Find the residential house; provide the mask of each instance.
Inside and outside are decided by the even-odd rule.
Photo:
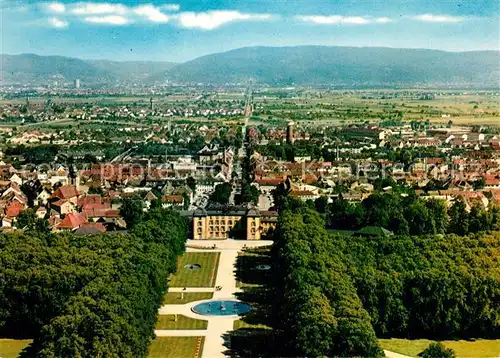
[[[83,224],[88,222],[88,220],[85,214],[83,213],[73,212],[65,215],[64,219],[61,220],[56,226],[58,230],[62,230],[73,231],[79,228]]]
[[[40,193],[39,193],[34,201],[34,205],[46,205],[49,201],[52,195],[52,194],[48,188],[46,187],[44,187]]]
[[[75,212],[76,210],[79,195],[80,195],[74,186],[67,184],[69,185],[64,185],[56,189],[50,198],[50,204],[52,208],[56,210],[59,214],[63,215]]]

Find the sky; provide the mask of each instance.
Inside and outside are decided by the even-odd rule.
[[[167,61],[182,62],[207,54],[249,46],[284,46],[307,45],[349,46],[376,46],[406,48],[427,48],[451,51],[500,50],[500,1],[490,0],[320,0],[213,0],[145,1],[127,0],[87,1],[66,0],[56,1],[21,0],[0,0],[1,15],[0,20],[1,41],[0,52],[9,54],[34,53],[41,55],[57,55],[90,59]]]

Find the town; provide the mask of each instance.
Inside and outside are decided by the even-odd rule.
[[[306,357],[421,358],[500,358],[500,1],[393,1],[215,0],[206,1],[70,0],[1,0],[0,107],[0,358],[301,358]]]
[[[418,120],[412,117],[412,103],[429,103],[421,99],[423,94],[385,93],[385,98],[394,97],[402,107],[402,98],[409,98],[405,114],[394,108],[397,118],[367,110],[369,120],[337,120],[333,111],[331,119],[290,119],[298,116],[290,111],[265,111],[266,107],[279,108],[280,100],[271,93],[257,90],[253,93],[190,93],[184,101],[162,100],[157,104],[151,99],[130,103],[103,105],[88,99],[87,103],[30,99],[23,103],[6,101],[1,107],[3,123],[1,128],[1,198],[2,230],[19,229],[36,219],[47,221],[47,228],[53,231],[69,230],[80,234],[126,230],[128,217],[124,214],[123,205],[146,211],[153,205],[175,208],[192,222],[191,237],[198,240],[231,238],[262,239],[275,226],[277,215],[276,188],[286,184],[291,197],[319,206],[326,206],[340,197],[350,203],[360,203],[376,192],[413,192],[423,200],[440,199],[450,206],[457,200],[464,202],[466,209],[486,210],[500,202],[500,129],[493,121],[480,121],[486,111],[491,116],[499,118],[499,109],[483,98],[497,99],[498,93],[469,94],[469,98],[480,97],[484,102],[469,101],[470,112],[478,114],[476,124],[456,124],[453,104],[448,111],[454,115],[443,115],[427,105],[425,111],[434,111],[436,120]],[[322,92],[299,94],[294,98],[281,100],[283,109],[294,103],[299,114],[302,97],[328,97]],[[359,102],[369,103],[382,93],[362,92],[358,94]],[[311,117],[326,105],[319,101],[307,107]],[[460,94],[429,94],[446,98]],[[251,222],[255,227],[251,230],[244,230]],[[380,107],[396,107],[388,103]]]
[[[124,292],[130,317],[149,315],[146,323],[131,317],[123,330],[144,329],[133,345],[123,341],[106,349],[117,349],[125,355],[155,358],[249,356],[340,356],[407,357],[436,349],[436,357],[459,355],[489,357],[500,348],[496,332],[494,295],[480,293],[497,287],[493,278],[498,267],[498,231],[500,227],[500,93],[489,90],[332,90],[305,88],[271,88],[254,85],[211,88],[179,84],[174,90],[151,93],[120,94],[105,90],[91,94],[79,88],[47,92],[4,89],[0,105],[0,212],[4,263],[8,261],[3,303],[6,307],[0,351],[12,352],[12,358],[49,349],[57,356],[74,356],[62,352],[99,352],[100,347],[64,343],[67,334],[80,335],[84,325],[72,311],[80,309],[72,297],[78,284],[63,293],[57,288],[63,276],[35,278],[37,271],[58,272],[72,266],[77,271],[68,273],[71,282],[83,281],[86,288],[77,296],[92,301],[94,289]],[[436,298],[437,304],[449,302],[459,314],[436,319],[418,293],[453,284],[458,279],[478,302],[456,300],[452,289]],[[304,341],[296,338],[322,321],[332,329],[331,339],[348,340],[349,346],[338,341],[333,348],[322,348],[322,335]],[[47,293],[32,303],[34,314],[20,309],[40,282]],[[49,314],[37,313],[45,305],[70,319],[72,327]],[[340,332],[328,318],[347,319],[354,328]],[[402,302],[385,316],[385,305],[377,306],[377,298]],[[337,312],[303,319],[318,306]],[[92,316],[94,327],[106,327],[105,314]],[[39,269],[28,272],[23,259],[29,254]],[[39,338],[39,331],[57,332],[60,323],[69,333],[52,333]],[[26,290],[16,284],[19,274],[28,277]],[[109,273],[88,268],[113,265]],[[21,332],[19,322],[30,322],[29,331]],[[116,296],[110,292],[98,300],[109,302]],[[149,290],[155,294],[154,302],[145,303]],[[298,311],[299,326],[288,312]],[[377,287],[385,293],[374,293],[368,287]],[[482,327],[468,334],[467,326]],[[486,314],[474,314],[480,305]],[[67,259],[59,258],[59,252],[67,253]],[[99,254],[86,257],[87,250]],[[301,269],[312,275],[302,277]],[[417,274],[426,278],[415,282]],[[323,284],[332,285],[333,294]],[[475,279],[467,276],[474,269]]]

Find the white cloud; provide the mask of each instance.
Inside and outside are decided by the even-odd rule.
[[[237,21],[242,21],[265,20],[269,19],[273,16],[269,14],[262,14],[242,13],[238,11],[230,10],[216,10],[218,11],[198,12],[183,12],[176,16],[180,26],[187,28],[197,28],[207,30],[211,30],[217,28],[226,23]]]
[[[312,15],[310,16],[296,16],[297,19],[306,22],[310,22],[318,24],[345,24],[362,25],[374,23],[387,23],[392,21],[390,18],[386,17],[375,18],[358,16],[352,16],[332,15],[328,16],[316,15]]]
[[[162,10],[169,11],[179,11],[180,9],[180,5],[178,4],[165,4],[158,7]]]
[[[134,8],[134,13],[147,19],[152,22],[159,23],[163,23],[168,22],[170,18],[166,15],[162,13],[159,9],[151,5],[141,5],[143,6],[138,6]]]
[[[55,28],[59,28],[60,29],[68,27],[69,23],[67,21],[60,19],[56,17],[52,17],[48,19],[48,21],[49,25]]]
[[[465,19],[462,17],[444,15],[424,14],[420,14],[422,15],[413,16],[413,19],[426,22],[447,23],[455,23],[463,21]]]
[[[381,18],[376,18],[375,21],[377,23],[388,23],[393,21],[390,18],[386,17],[379,17]]]
[[[98,24],[111,25],[125,25],[129,23],[131,21],[127,18],[122,16],[116,15],[109,15],[107,16],[95,16],[85,17],[84,20],[85,22]]]
[[[45,4],[46,8],[49,12],[57,13],[61,14],[65,12],[66,11],[66,7],[63,3],[57,2],[50,2],[52,3],[47,3]]]
[[[78,15],[101,15],[105,14],[122,15],[126,14],[128,10],[126,5],[121,4],[101,3],[78,3],[70,9],[72,13]]]
[[[43,9],[48,13],[62,15],[89,23],[116,25],[122,25],[145,22],[148,23],[165,23],[175,20],[174,24],[181,27],[207,30],[211,30],[219,27],[227,23],[239,21],[251,21],[266,20],[272,18],[272,15],[262,13],[244,13],[234,10],[218,10],[202,12],[176,12],[180,10],[180,5],[175,3],[165,4],[158,6],[148,3],[134,6],[130,6],[123,3],[99,2],[80,2],[66,5],[58,2],[44,3]]]

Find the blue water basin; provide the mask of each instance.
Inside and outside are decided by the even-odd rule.
[[[217,316],[243,315],[247,313],[251,310],[251,306],[249,304],[241,302],[226,300],[218,300],[216,301],[211,301],[198,304],[193,307],[192,310],[194,312],[202,315]]]

